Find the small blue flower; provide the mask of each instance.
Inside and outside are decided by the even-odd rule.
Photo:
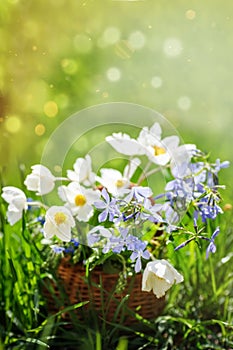
[[[134,266],[136,274],[137,273],[141,271],[142,267],[141,258],[143,258],[147,260],[150,259],[150,254],[148,250],[146,249],[147,243],[139,240],[137,240],[134,250],[130,257],[131,260],[134,261],[136,260],[135,267]]]
[[[196,238],[194,237],[191,238],[185,241],[179,245],[174,249],[176,251],[184,247]]]
[[[230,162],[229,161],[225,161],[221,162],[220,159],[217,159],[215,165],[214,163],[214,167],[215,173],[218,173],[222,168],[226,168],[230,166]]]
[[[209,255],[209,253],[215,253],[217,248],[216,247],[216,246],[214,242],[215,239],[220,232],[220,228],[218,226],[212,235],[210,239],[208,239],[210,242],[207,248],[206,253],[206,259],[208,259]]]
[[[74,246],[77,247],[79,246],[79,241],[78,241],[75,239],[71,239],[71,241],[69,242],[73,243]]]
[[[54,253],[59,254],[63,253],[65,250],[65,249],[66,248],[62,247],[56,245],[55,245],[51,246],[51,247],[54,252]]]
[[[143,202],[145,199],[151,197],[153,193],[152,191],[149,187],[135,186],[136,187],[132,187],[129,194],[123,199],[128,203],[133,199],[137,201],[139,203]]]
[[[175,210],[181,211],[185,210],[193,198],[194,190],[194,182],[192,178],[190,177],[191,178],[183,179],[176,179],[171,181],[167,183],[165,188],[166,192],[166,195],[167,199],[171,202],[169,203],[177,209]]]
[[[28,204],[35,201],[31,198],[29,196],[27,199],[28,206],[28,210],[31,210],[33,208],[32,205]]]
[[[44,225],[45,221],[45,217],[39,216],[36,218],[37,222],[41,223],[41,225]]]
[[[119,210],[116,204],[117,200],[114,198],[111,200],[109,195],[106,189],[104,187],[101,193],[104,200],[99,200],[101,201],[94,202],[94,205],[97,209],[104,210],[99,214],[98,219],[99,222],[103,222],[107,220],[108,217],[109,219],[109,221],[113,221],[115,216],[119,214]]]
[[[220,199],[215,196],[213,199],[211,195],[205,195],[207,196],[203,197],[199,203],[197,203],[199,211],[201,217],[203,222],[206,222],[207,219],[211,219],[214,220],[217,216],[219,214],[224,212],[222,210],[217,203],[218,200]]]
[[[74,253],[74,248],[70,246],[64,249],[65,254],[66,253]]]

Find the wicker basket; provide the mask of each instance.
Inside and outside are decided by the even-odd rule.
[[[138,274],[131,278],[128,278],[127,285],[121,293],[117,294],[115,291],[117,285],[119,274],[109,274],[105,273],[99,268],[95,268],[90,274],[89,282],[85,276],[85,268],[79,264],[73,265],[66,259],[62,259],[57,271],[59,279],[68,297],[69,302],[67,303],[63,300],[62,308],[82,301],[90,301],[86,305],[76,310],[77,315],[80,319],[84,319],[90,311],[95,312],[100,319],[104,319],[111,322],[114,320],[118,322],[120,321],[126,324],[131,324],[138,321],[132,314],[132,310],[146,319],[154,319],[163,311],[165,304],[165,298],[158,299],[152,292],[145,292],[141,291],[142,274]],[[56,299],[47,289],[46,294],[48,310],[53,313],[61,309],[56,303],[55,299],[60,300],[61,306],[60,292],[58,287],[54,285],[54,292]],[[64,318],[69,317],[65,313]]]

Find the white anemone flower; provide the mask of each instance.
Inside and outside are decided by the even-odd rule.
[[[23,191],[15,187],[11,186],[6,186],[8,187],[3,187],[3,189],[2,198],[8,203],[7,218],[10,225],[13,225],[22,218],[23,210],[27,210],[28,206],[27,203],[27,199]]]
[[[66,206],[70,209],[72,213],[78,220],[87,222],[93,214],[93,203],[100,199],[100,191],[97,190],[87,189],[82,186],[76,182],[72,182],[67,186],[60,186],[58,189],[58,193],[61,199],[66,202]]]
[[[156,297],[160,298],[165,295],[166,291],[172,287],[172,285],[183,282],[183,277],[165,258],[160,260],[155,260],[147,263],[147,265],[143,273],[142,284],[142,290],[150,292],[152,290]]]
[[[55,185],[55,183],[56,177],[54,177],[48,168],[42,165],[38,164],[31,167],[32,171],[32,173],[28,175],[27,176],[24,182],[24,183],[28,190],[36,192],[37,195],[44,195],[52,191]]]
[[[176,136],[168,136],[161,140],[162,129],[158,123],[154,123],[150,130],[148,127],[144,127],[140,133],[137,141],[146,148],[146,155],[148,156],[149,160],[156,164],[163,166],[167,164],[170,160],[175,152],[179,144],[179,138]]]
[[[154,163],[158,165],[165,166],[173,157],[179,144],[179,138],[176,136],[169,136],[160,141],[157,141],[147,147],[147,153],[146,153],[149,159]]]
[[[44,235],[46,239],[50,239],[54,236],[56,236],[61,240],[67,242],[71,241],[71,228],[75,226],[75,222],[69,210],[63,206],[51,206],[46,213],[45,217],[44,230]]]
[[[126,166],[123,171],[123,174],[119,171],[115,169],[107,168],[102,168],[100,171],[101,177],[98,177],[98,181],[105,187],[107,188],[108,192],[114,195],[115,196],[123,195],[124,194],[126,189],[129,188],[130,184],[130,180],[134,174],[141,162],[138,158],[133,158]]]
[[[143,127],[143,129],[141,131],[137,140],[140,144],[145,146],[146,147],[150,146],[156,142],[160,141],[161,140],[162,130],[160,124],[156,122],[153,125],[150,129],[147,127]]]
[[[165,166],[171,159],[179,144],[179,137],[174,135],[175,136],[169,136],[161,139],[162,130],[159,123],[155,122],[150,129],[147,127],[143,127],[137,139],[132,139],[129,135],[120,133],[114,133],[113,135],[106,138],[106,141],[109,142],[114,149],[123,154],[132,156],[133,155],[147,155],[150,161],[158,165]]]
[[[106,141],[118,152],[122,154],[132,156],[137,155],[141,155],[145,154],[145,147],[144,147],[136,140],[132,138],[127,134],[123,133],[113,133],[112,136],[108,136],[106,137]]]
[[[69,170],[67,172],[67,177],[72,181],[76,181],[87,186],[92,186],[95,181],[95,177],[96,177],[94,172],[92,172],[92,166],[91,157],[88,155],[86,155],[85,158],[77,158],[73,166],[74,170],[75,171]]]

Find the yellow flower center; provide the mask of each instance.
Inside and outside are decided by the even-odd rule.
[[[67,216],[62,212],[58,212],[54,215],[54,219],[57,225],[59,225],[65,222],[67,218]]]
[[[76,206],[81,206],[85,205],[87,201],[85,196],[81,194],[78,194],[77,196],[76,194],[75,201]]]
[[[154,148],[154,154],[155,156],[165,154],[166,152],[166,150],[164,148],[157,146],[152,147]]]
[[[123,186],[125,182],[124,181],[120,179],[121,180],[117,180],[115,184],[117,188],[119,188],[123,187]]]

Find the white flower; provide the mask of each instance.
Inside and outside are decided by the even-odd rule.
[[[162,139],[161,138],[162,131],[160,126],[158,123],[154,123],[154,124],[149,130],[148,127],[144,127],[140,133],[137,141],[146,148],[146,154],[151,161],[156,164],[163,166],[167,164],[170,160],[175,152],[178,146],[179,142],[179,138],[176,136],[169,136]]]
[[[173,156],[171,162],[171,170],[174,177],[184,178],[186,175],[190,175],[190,170],[189,172],[188,166],[193,155],[195,154],[196,150],[196,145],[194,144],[186,144],[179,146],[173,154]]]
[[[58,191],[60,197],[66,204],[69,208],[74,216],[76,216],[78,220],[87,222],[93,214],[93,203],[100,198],[100,191],[95,191],[91,189],[87,189],[81,186],[77,182],[73,182],[66,186],[59,186]]]
[[[106,137],[106,140],[116,151],[125,155],[133,156],[134,155],[140,155],[145,154],[145,147],[142,146],[137,140],[133,139],[127,134],[118,133],[114,133],[110,136]]]
[[[63,241],[68,242],[71,240],[71,228],[75,226],[75,222],[69,210],[63,206],[53,206],[47,210],[45,217],[44,230],[44,235],[46,239],[50,239],[51,238],[55,235],[56,236]]]
[[[108,192],[116,196],[120,195],[125,193],[125,189],[129,187],[131,178],[140,164],[141,163],[139,159],[135,158],[130,161],[130,162],[125,168],[122,175],[120,171],[114,169],[108,168],[102,168],[100,171],[101,177],[98,178],[98,180],[103,186],[107,188]]]
[[[147,263],[147,265],[143,273],[142,284],[142,290],[150,292],[152,289],[157,298],[164,296],[166,291],[171,288],[172,285],[179,283],[183,281],[183,277],[167,260],[161,259],[163,260],[155,260]]]
[[[22,216],[23,210],[27,210],[28,206],[27,205],[27,199],[23,191],[15,187],[11,186],[6,186],[8,187],[3,187],[3,189],[2,198],[9,204],[7,212],[7,218],[10,225],[13,225],[22,218]]]
[[[52,191],[55,185],[55,181],[56,179],[52,174],[49,169],[42,165],[38,164],[31,167],[32,171],[32,173],[27,176],[24,182],[28,190],[33,191],[35,191],[37,195],[43,195],[48,193]]]
[[[140,144],[145,146],[146,147],[150,146],[155,143],[161,140],[161,136],[162,132],[161,125],[160,127],[159,123],[154,123],[152,127],[150,129],[147,127],[143,127],[143,129],[141,131],[137,140]]]
[[[161,139],[161,135],[162,131],[159,123],[154,123],[150,129],[147,127],[143,127],[137,139],[132,139],[129,135],[120,133],[116,133],[106,138],[106,141],[109,142],[114,149],[123,154],[132,156],[133,155],[141,155],[146,154],[150,161],[156,164],[163,166],[169,162],[179,143],[179,140],[178,136],[171,136]]]
[[[70,180],[72,181],[76,181],[80,183],[82,183],[86,186],[91,186],[95,181],[95,174],[93,171],[92,173],[91,157],[87,154],[85,158],[78,158],[75,162],[73,167],[75,171],[69,170],[67,171],[67,175]]]

